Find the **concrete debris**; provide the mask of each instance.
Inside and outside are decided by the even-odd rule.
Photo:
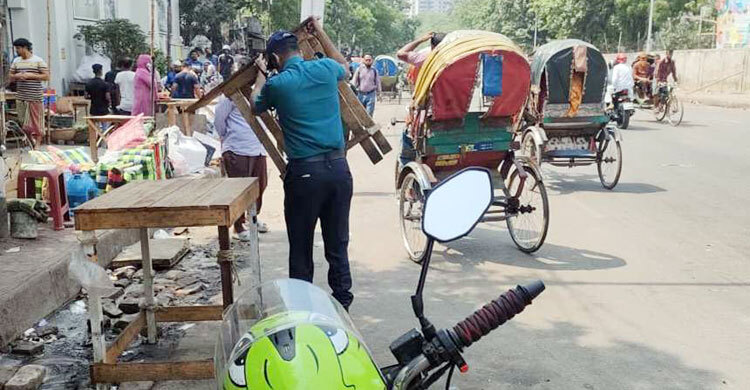
[[[0,365],[0,389],[3,389],[4,385],[13,377],[20,367],[20,365]]]
[[[140,297],[143,295],[144,291],[144,286],[141,284],[132,284],[126,288],[125,291],[124,296],[125,298],[130,297]]]
[[[176,291],[176,296],[181,297],[182,297],[196,293],[202,290],[204,285],[200,282],[195,282],[197,283],[192,284],[181,289]]]
[[[113,276],[117,277],[117,279],[129,279],[133,278],[133,277],[137,271],[135,267],[133,266],[125,266],[115,269],[113,272]]]
[[[140,310],[140,301],[137,297],[127,296],[119,301],[118,307],[123,313],[128,314],[137,314]]]
[[[115,320],[113,326],[114,329],[124,330],[129,324],[137,318],[138,314],[126,314],[128,315],[124,315],[120,318]]]
[[[43,338],[50,335],[57,335],[59,330],[57,326],[49,325],[44,325],[42,326],[38,326],[36,329],[36,333],[38,336]]]
[[[133,278],[142,279],[143,277],[143,269],[139,269],[133,276]]]
[[[9,253],[16,253],[20,252],[21,247],[13,247],[8,249],[4,252]]]
[[[83,300],[79,300],[74,302],[70,305],[69,310],[74,314],[83,314],[87,312],[86,304]]]
[[[124,288],[128,287],[131,283],[132,282],[128,279],[120,279],[114,282],[115,287]]]
[[[102,302],[102,306],[103,312],[106,316],[114,318],[118,318],[123,315],[123,311],[117,305],[114,300],[110,299],[103,299]]]
[[[41,343],[36,343],[29,341],[21,340],[16,342],[15,346],[13,348],[13,353],[31,356],[36,355],[44,351],[44,345]]]
[[[35,390],[43,383],[47,370],[44,366],[36,365],[27,365],[20,368],[10,380],[5,385],[5,390]]]
[[[195,277],[191,275],[187,275],[177,280],[177,286],[180,288],[184,288],[184,287],[192,285],[199,281],[198,278]]]
[[[182,277],[186,274],[184,271],[178,270],[171,270],[167,272],[166,273],[164,277],[173,281],[178,279]]]

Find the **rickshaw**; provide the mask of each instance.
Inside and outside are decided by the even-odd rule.
[[[515,155],[513,136],[521,124],[523,109],[528,96],[530,75],[529,63],[519,47],[501,34],[479,31],[457,31],[449,34],[430,54],[421,68],[415,85],[410,113],[407,119],[407,131],[414,147],[413,161],[397,162],[396,186],[398,190],[401,232],[410,259],[418,263],[424,258],[427,239],[421,231],[422,213],[426,194],[446,177],[469,166],[488,168],[493,173],[494,195],[492,204],[480,221],[485,222],[505,221],[512,239],[519,249],[528,253],[538,250],[545,240],[549,222],[548,200],[546,190],[540,174],[534,164],[524,157]]]
[[[375,57],[374,65],[380,77],[381,83],[381,92],[378,96],[380,100],[386,96],[393,100],[397,100],[399,105],[401,102],[401,87],[400,83],[401,65],[401,61],[389,56],[383,55]]]
[[[615,125],[611,124],[604,103],[608,68],[602,53],[589,43],[574,39],[551,41],[534,51],[531,67],[532,81],[530,97],[524,117],[526,124],[518,134],[523,155],[531,159],[538,166],[545,162],[555,166],[571,167],[596,164],[601,184],[605,189],[613,189],[618,183],[622,169],[621,134]]]

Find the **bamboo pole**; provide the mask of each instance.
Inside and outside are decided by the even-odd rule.
[[[154,97],[156,90],[156,81],[155,44],[155,4],[156,0],[151,0],[150,27],[151,27],[150,36],[150,54],[152,62],[151,71],[151,96],[150,96],[152,108],[152,114],[155,118],[156,112],[156,100]]]
[[[51,90],[52,80],[52,56],[51,33],[51,0],[47,0],[46,4],[47,16],[47,40],[48,62],[47,60],[49,79],[48,77],[47,88]],[[50,144],[51,122],[51,96],[49,96],[47,106],[47,113],[46,130],[45,134],[43,138],[47,138],[46,139],[47,144]]]

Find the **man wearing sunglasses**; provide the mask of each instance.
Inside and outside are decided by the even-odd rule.
[[[329,264],[328,281],[335,297],[347,310],[353,299],[351,274],[348,261],[349,213],[353,189],[352,178],[345,156],[345,145],[339,106],[338,83],[349,78],[346,66],[326,57],[305,61],[300,54],[296,35],[280,30],[268,39],[265,56],[269,70],[279,71],[266,81],[260,73],[256,81],[253,105],[254,114],[259,114],[274,108],[284,134],[285,151],[289,160],[284,179],[285,200],[284,205],[290,252],[289,257],[290,277],[312,282],[314,272],[313,255],[314,229],[320,219],[326,259]],[[263,70],[263,64],[259,60],[258,65]]]

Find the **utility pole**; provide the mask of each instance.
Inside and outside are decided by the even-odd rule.
[[[648,28],[646,46],[646,52],[650,54],[652,42],[653,15],[654,1],[655,0],[650,0],[649,15],[648,24]]]
[[[538,17],[535,13],[534,37],[533,35],[533,48],[535,49],[537,48],[537,44],[538,26]]]
[[[166,55],[168,67],[170,67],[172,62],[171,53],[172,26],[172,0],[167,0],[167,27],[166,50]]]

